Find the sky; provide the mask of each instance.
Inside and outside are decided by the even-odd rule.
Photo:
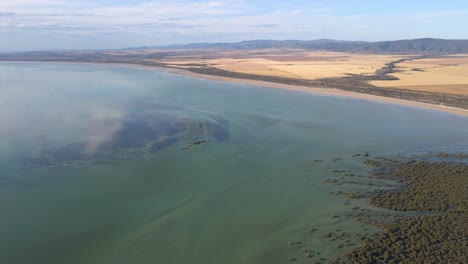
[[[201,42],[232,42],[259,39],[297,39],[301,40],[324,39],[376,41],[421,38],[425,37],[455,39],[468,39],[468,0],[445,0],[395,0],[389,1],[367,0],[332,0],[328,1],[300,0],[228,0],[224,1],[196,0],[175,0],[171,1],[151,0],[0,0],[0,52],[42,50],[107,49]]]

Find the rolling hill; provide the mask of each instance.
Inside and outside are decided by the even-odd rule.
[[[231,43],[201,43],[181,44],[153,47],[143,47],[127,48],[126,50],[164,49],[182,49],[186,50],[199,49],[222,49],[231,50],[229,49],[241,50],[273,48],[295,48],[311,50],[320,50],[340,52],[344,52],[386,54],[392,53],[399,54],[461,54],[468,53],[468,40],[452,40],[428,38],[403,40],[374,42],[354,41],[343,41],[324,39],[306,41],[296,40],[254,40]]]

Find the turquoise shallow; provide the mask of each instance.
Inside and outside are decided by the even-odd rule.
[[[89,264],[124,263],[286,263],[297,257],[296,263],[310,263],[311,259],[300,253],[300,248],[309,248],[317,252],[311,260],[330,259],[349,251],[349,247],[337,248],[335,242],[323,239],[322,234],[339,228],[351,234],[378,229],[361,225],[349,215],[352,207],[370,208],[363,200],[348,201],[329,192],[369,190],[369,186],[333,185],[323,181],[334,176],[333,169],[351,169],[365,174],[369,171],[360,158],[352,158],[352,154],[368,152],[372,155],[408,155],[434,151],[456,152],[468,149],[468,118],[455,115],[375,102],[196,79],[156,71],[115,66],[48,63],[0,63],[0,221],[0,263],[85,263]],[[287,245],[292,241],[302,241],[298,246]]]

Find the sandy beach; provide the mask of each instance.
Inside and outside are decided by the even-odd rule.
[[[221,76],[209,75],[194,73],[186,70],[153,66],[117,63],[101,63],[104,64],[109,64],[117,66],[162,71],[174,74],[215,81],[234,83],[244,84],[269,88],[282,89],[311,93],[330,96],[354,98],[357,99],[400,105],[437,111],[468,117],[468,110],[448,106],[431,104],[400,99],[353,92],[329,88],[323,88],[299,86],[282,84],[263,81],[243,79],[225,77]]]

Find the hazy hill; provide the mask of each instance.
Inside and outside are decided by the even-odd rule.
[[[452,40],[426,38],[420,39],[375,42],[353,41],[341,41],[325,39],[307,41],[293,40],[285,40],[281,41],[275,40],[255,40],[232,43],[196,43],[177,45],[173,45],[154,47],[146,47],[128,48],[128,50],[141,50],[153,48],[168,49],[206,49],[210,48],[217,49],[253,49],[276,48],[297,48],[313,50],[320,50],[346,52],[369,53],[389,53],[428,54],[447,54],[468,53],[468,40]]]

